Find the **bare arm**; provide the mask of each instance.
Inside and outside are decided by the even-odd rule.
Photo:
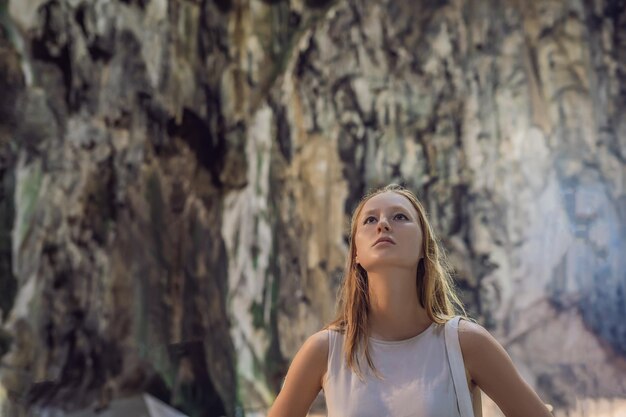
[[[553,417],[539,397],[520,375],[506,351],[489,332],[479,325],[462,319],[459,323],[459,339],[465,364],[473,381],[496,403],[506,417],[524,417],[528,416],[547,417]]]
[[[295,356],[287,373],[283,386],[269,412],[268,417],[305,417],[312,403],[322,387],[322,380],[326,372],[328,355],[328,333],[325,329],[308,338]]]

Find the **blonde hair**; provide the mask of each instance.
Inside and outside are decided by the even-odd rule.
[[[360,377],[362,377],[359,358],[362,348],[368,366],[379,376],[371,358],[367,341],[369,336],[368,315],[369,300],[367,271],[355,262],[356,249],[354,241],[359,216],[366,202],[371,198],[379,194],[390,191],[401,195],[408,199],[416,210],[423,236],[422,247],[424,256],[419,266],[416,278],[418,298],[430,319],[435,323],[443,324],[459,313],[465,317],[466,313],[462,303],[455,291],[451,275],[451,270],[445,260],[445,255],[427,219],[426,211],[414,193],[398,184],[391,184],[368,193],[362,198],[352,214],[349,248],[349,253],[339,294],[336,318],[324,328],[337,330],[344,334],[344,352],[348,366]]]

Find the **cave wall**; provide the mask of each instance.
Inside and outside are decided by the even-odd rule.
[[[372,187],[398,181],[418,192],[448,253],[470,312],[502,342],[526,378],[558,415],[590,415],[591,404],[621,404],[626,394],[626,266],[626,120],[626,6],[620,1],[381,1],[7,0],[0,3],[0,90],[0,284],[1,332],[0,408],[16,415],[104,406],[111,399],[146,390],[194,417],[263,412],[276,394],[287,366],[303,340],[331,319],[346,252],[349,215],[361,195]]]

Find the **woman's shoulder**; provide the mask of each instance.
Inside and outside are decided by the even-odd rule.
[[[293,363],[297,363],[299,369],[304,369],[314,375],[319,374],[321,384],[323,374],[326,372],[326,366],[329,355],[329,332],[325,328],[308,337],[294,358]]]
[[[462,316],[458,323],[459,342],[464,353],[466,352],[479,351],[487,345],[493,344],[495,340],[491,334],[482,325],[471,319]]]
[[[458,324],[459,334],[459,340],[461,345],[471,345],[484,343],[488,340],[493,338],[489,332],[482,326],[478,323],[471,319],[465,317],[461,317]]]
[[[329,329],[325,328],[309,336],[305,344],[307,343],[313,346],[317,349],[324,349],[328,350],[329,337]]]
[[[469,371],[474,373],[480,368],[487,368],[492,366],[491,359],[505,352],[502,346],[489,331],[479,324],[473,321],[464,319],[459,321],[459,342],[466,365]]]
[[[306,352],[306,356],[308,356],[310,360],[317,361],[326,361],[328,356],[329,348],[329,337],[330,339],[329,330],[325,328],[309,336],[302,346],[300,351]]]

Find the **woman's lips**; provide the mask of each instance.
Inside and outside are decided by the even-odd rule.
[[[375,246],[379,245],[380,244],[392,244],[390,245],[396,244],[390,239],[386,238],[382,238],[382,239],[377,240],[374,245]]]

